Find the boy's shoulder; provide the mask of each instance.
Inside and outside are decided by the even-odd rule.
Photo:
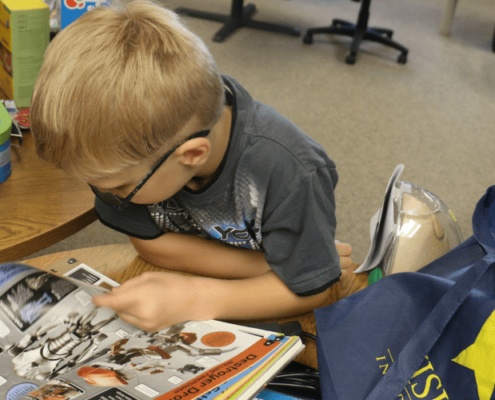
[[[281,131],[285,131],[287,135],[294,135],[304,137],[306,136],[296,125],[270,105],[253,99],[247,89],[240,83],[230,76],[223,75],[224,83],[233,91],[236,105],[236,123],[246,133],[253,136],[263,136],[276,138]]]
[[[233,90],[236,103],[236,133],[240,136],[242,152],[254,147],[259,157],[282,158],[288,162],[287,158],[292,158],[299,163],[308,164],[308,168],[326,165],[334,168],[333,162],[321,145],[304,132],[288,118],[283,115],[270,105],[254,100],[245,88],[233,78],[224,75],[224,81]]]

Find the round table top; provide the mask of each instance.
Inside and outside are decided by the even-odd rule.
[[[35,153],[34,141],[31,133],[24,131],[24,138],[22,147],[11,146],[12,175],[0,185],[0,262],[14,261],[45,248],[75,233],[97,219],[94,211],[94,195],[85,183],[69,176],[63,171],[55,168],[49,164],[39,160]],[[17,139],[12,138],[13,144],[17,144]]]

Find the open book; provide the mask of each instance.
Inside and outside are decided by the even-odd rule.
[[[218,321],[186,322],[158,332],[145,332],[119,319],[112,310],[94,307],[91,297],[119,284],[83,264],[74,265],[62,276],[21,264],[0,264],[0,397],[10,400],[62,400],[69,399],[110,400],[168,400],[225,398],[248,399],[253,397],[305,347],[299,338]]]

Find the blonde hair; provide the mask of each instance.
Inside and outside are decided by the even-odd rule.
[[[185,28],[175,13],[149,1],[138,0],[123,6],[99,7],[85,14],[58,34],[48,48],[33,94],[31,105],[31,125],[38,156],[73,175],[87,181],[100,178],[136,164],[153,155],[175,136],[194,115],[202,128],[209,128],[220,118],[224,101],[222,80],[215,62],[202,40]]]

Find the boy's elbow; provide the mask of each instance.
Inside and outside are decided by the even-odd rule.
[[[311,296],[312,309],[315,309],[324,307],[329,305],[333,303],[337,300],[336,293],[336,289],[337,285],[335,284],[329,288],[322,292]]]
[[[143,240],[134,238],[130,238],[131,242],[136,250],[140,256],[148,262],[154,265],[166,268],[172,269],[176,256],[174,248],[171,246],[162,245],[160,238],[152,240]]]

